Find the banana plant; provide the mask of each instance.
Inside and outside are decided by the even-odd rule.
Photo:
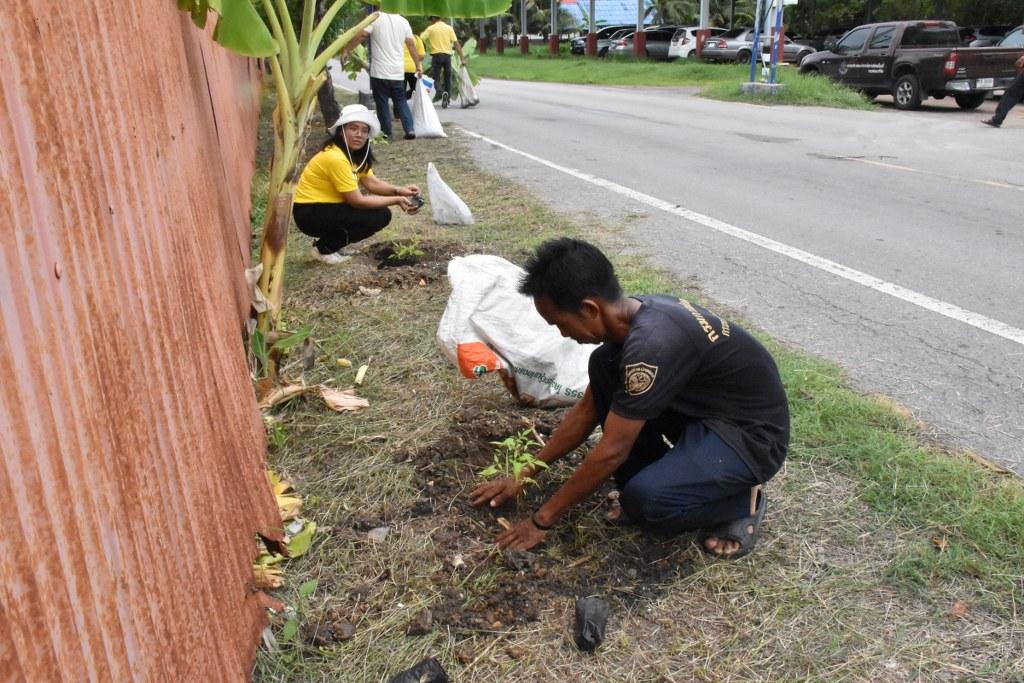
[[[324,68],[352,39],[377,18],[377,13],[372,13],[324,47],[319,49],[331,24],[347,0],[334,0],[317,23],[315,19],[316,0],[302,0],[301,22],[297,29],[292,20],[286,0],[258,0],[259,12],[254,0],[177,0],[179,9],[189,12],[196,26],[205,27],[208,10],[214,11],[218,16],[213,39],[226,48],[244,55],[267,58],[277,99],[276,107],[273,113],[274,151],[270,172],[266,213],[261,236],[260,259],[263,266],[259,286],[270,304],[269,309],[258,317],[258,329],[264,333],[277,328],[282,303],[285,256],[290,215],[297,178],[296,167],[307,133],[318,90],[328,76]]]

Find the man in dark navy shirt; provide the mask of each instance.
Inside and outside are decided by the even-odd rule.
[[[767,502],[761,486],[780,469],[790,440],[788,404],[776,365],[767,350],[743,329],[685,300],[664,296],[625,297],[607,258],[592,244],[564,237],[542,244],[527,264],[520,291],[533,297],[538,313],[564,335],[582,343],[602,343],[591,355],[589,367],[590,384],[582,399],[570,409],[537,457],[548,464],[580,447],[598,424],[602,426],[602,437],[573,474],[537,511],[497,537],[499,546],[525,550],[543,541],[548,530],[574,505],[600,487],[607,478],[613,476],[620,491],[622,517],[653,530],[668,533],[703,529],[703,550],[718,557],[742,557],[756,545]],[[470,494],[473,505],[498,505],[522,492],[524,479],[537,473],[525,472],[518,478],[484,482]]]

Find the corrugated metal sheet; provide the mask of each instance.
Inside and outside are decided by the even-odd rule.
[[[243,274],[249,255],[249,194],[258,110],[256,67],[216,46],[169,0],[75,2],[39,0],[6,4],[0,19],[0,312],[0,680],[235,680],[248,678],[263,614],[250,587],[254,532],[279,526],[274,500],[264,480],[264,433],[248,379],[241,332],[249,304]]]

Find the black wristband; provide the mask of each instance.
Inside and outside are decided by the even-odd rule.
[[[549,531],[554,527],[546,525],[543,525],[537,522],[536,517],[536,511],[531,516],[530,520],[533,525],[539,530],[544,531]]]

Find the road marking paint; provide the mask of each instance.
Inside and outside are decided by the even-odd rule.
[[[755,245],[855,283],[1024,346],[1024,330],[949,303],[909,289],[772,239],[643,193],[605,179],[555,163],[460,127],[463,132],[470,136],[555,170],[639,202]]]
[[[972,178],[919,169],[911,167],[852,156],[836,156],[835,159],[840,160],[852,161],[885,168],[933,176],[951,180],[974,183],[994,187],[1024,192],[1024,186],[998,181]]]

